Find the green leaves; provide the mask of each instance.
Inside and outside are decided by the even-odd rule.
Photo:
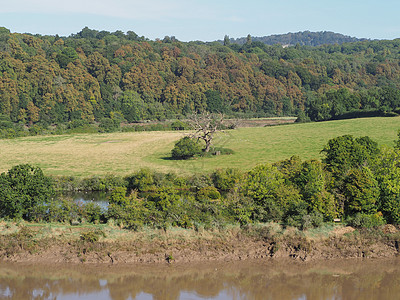
[[[2,173],[0,176],[0,217],[32,219],[32,215],[30,213],[35,206],[39,205],[43,205],[46,201],[50,201],[53,194],[53,187],[52,182],[49,178],[45,176],[40,168],[26,164],[15,166],[6,173]]]
[[[380,196],[378,204],[378,208],[383,212],[386,219],[391,223],[400,224],[400,149],[384,147],[381,151],[376,160],[376,163],[374,167],[376,177],[380,190]]]
[[[370,164],[379,152],[379,150],[376,142],[372,140],[367,136],[358,138],[354,138],[350,135],[343,135],[329,140],[328,143],[321,152],[326,156],[322,160],[326,165],[327,170],[331,172],[336,179],[342,178],[349,169],[358,167]]]
[[[369,214],[376,213],[377,209],[376,205],[375,205],[379,197],[379,187],[374,175],[368,167],[364,167],[359,169],[351,169],[346,176],[344,180],[344,194],[346,198],[345,205],[345,212],[348,214],[354,214],[360,212]]]
[[[297,205],[302,202],[300,193],[297,188],[290,183],[286,184],[284,176],[275,166],[268,164],[264,164],[256,167],[249,171],[242,187],[244,196],[251,197],[254,201],[256,206],[254,214],[254,218],[263,221],[267,221],[271,220],[280,221],[290,208]]]
[[[256,167],[249,171],[246,178],[244,186],[244,190],[247,196],[252,197],[257,203],[261,203],[269,199],[274,198],[276,192],[280,186],[284,184],[284,178],[282,173],[275,167],[269,164],[265,164]]]
[[[328,179],[327,181],[328,174],[324,171],[324,167],[321,162],[314,160],[306,161],[302,164],[301,168],[294,177],[294,181],[299,188],[304,200],[310,205],[310,209],[323,215],[328,220],[332,220],[337,214],[333,195],[328,192]]]
[[[188,137],[183,137],[185,138],[181,138],[178,142],[176,142],[174,147],[171,152],[172,158],[177,159],[187,159],[200,154],[202,153],[202,147],[200,143],[199,143],[197,139]]]

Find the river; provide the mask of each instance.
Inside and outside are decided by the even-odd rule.
[[[230,299],[277,299],[281,300],[348,299],[395,299],[400,297],[400,277],[399,260],[381,260],[347,260],[316,262],[272,261],[211,262],[196,264],[108,265],[92,265],[88,264],[76,265],[49,265],[6,263],[0,263],[0,299],[55,299],[59,300],[90,299],[96,300],[109,299],[117,300],[136,299],[142,300],[213,299],[223,300]]]

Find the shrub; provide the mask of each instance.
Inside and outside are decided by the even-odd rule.
[[[104,232],[101,230],[96,230],[92,231],[82,232],[80,236],[80,240],[84,242],[92,243],[96,242],[101,238],[99,237],[104,237],[106,236]]]
[[[128,190],[148,191],[149,190],[154,189],[156,181],[157,174],[149,169],[145,168],[130,176],[125,179],[128,181]]]
[[[109,204],[114,204],[124,207],[128,204],[128,200],[126,197],[126,192],[127,192],[125,187],[116,187],[111,193],[110,197],[109,198]]]
[[[255,220],[264,221],[268,221],[272,220],[279,221],[294,207],[303,202],[299,190],[293,185],[286,183],[284,175],[276,167],[269,164],[265,164],[256,167],[249,171],[243,183],[243,189],[244,195],[250,197],[254,200],[256,207],[254,211],[254,216]]]
[[[85,120],[79,119],[75,119],[77,120],[73,120],[68,123],[67,124],[67,129],[73,129],[86,126],[87,125],[89,125],[89,122]]]
[[[371,214],[358,213],[353,217],[348,218],[347,222],[350,226],[358,228],[367,228],[376,227],[385,224],[385,222],[383,218],[381,213],[377,212],[379,213]]]
[[[179,120],[177,120],[171,123],[171,129],[176,130],[183,130],[187,129],[188,126],[189,125]]]
[[[395,147],[396,149],[400,149],[400,129],[397,134],[398,138],[395,142]]]
[[[189,178],[188,183],[191,187],[193,189],[198,190],[205,187],[210,186],[214,185],[213,184],[212,180],[209,175],[203,174],[195,174]]]
[[[91,223],[95,223],[99,222],[103,215],[102,214],[100,205],[96,203],[92,202],[89,202],[85,204],[83,210],[84,216],[86,217],[87,221]]]
[[[46,217],[48,221],[52,222],[56,221],[57,222],[70,222],[78,220],[82,217],[82,208],[76,203],[72,201],[65,199],[51,201],[48,206]]]
[[[376,161],[376,165],[374,168],[377,181],[379,185],[380,193],[380,197],[377,205],[379,210],[383,212],[384,216],[388,222],[395,224],[400,224],[400,163],[399,165],[400,157],[400,150],[386,147],[383,147]]]
[[[172,158],[177,159],[187,159],[193,157],[193,156],[201,154],[202,150],[201,144],[195,139],[188,137],[184,137],[179,140],[175,145],[171,152]]]
[[[223,201],[226,208],[225,211],[225,218],[229,219],[229,218],[240,223],[240,225],[244,225],[252,222],[252,218],[253,212],[255,208],[254,202],[251,198],[247,197],[243,197],[241,194],[236,191],[232,190],[226,197]]]
[[[299,202],[295,202],[291,203],[282,219],[283,219],[284,224],[288,226],[299,227],[297,228],[303,227],[304,222],[307,221],[308,207],[307,203],[303,201],[297,201]]]
[[[381,208],[385,218],[390,224],[400,224],[400,195],[392,195],[388,194],[390,195],[382,195],[381,199],[380,200],[382,203]]]
[[[116,120],[114,120],[110,118],[104,118],[100,120],[99,129],[101,132],[105,132],[107,133],[117,131],[120,127],[120,123]]]
[[[110,204],[108,208],[107,214],[107,218],[115,220],[122,223],[128,227],[134,229],[136,229],[144,225],[148,218],[149,211],[145,206],[145,202],[137,197],[137,193],[132,192],[129,196],[125,196],[125,191],[121,190],[115,192],[114,196],[110,197]]]
[[[215,187],[209,186],[207,186],[202,188],[197,191],[197,199],[202,202],[217,200],[221,198],[221,196],[217,189]]]
[[[53,187],[51,179],[45,176],[40,168],[27,165],[16,165],[7,172],[0,175],[0,217],[32,219],[32,209],[50,200],[53,194]]]
[[[318,212],[313,212],[315,213],[304,215],[303,214],[302,219],[301,226],[302,230],[309,229],[321,226],[323,223],[323,216],[322,214]]]
[[[215,187],[222,191],[228,191],[232,189],[244,176],[242,172],[238,169],[229,168],[227,169],[219,169],[213,172],[211,176],[212,179]]]

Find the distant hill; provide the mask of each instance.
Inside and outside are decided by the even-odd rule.
[[[326,31],[317,32],[303,31],[304,32],[291,33],[258,37],[251,37],[252,41],[256,41],[261,42],[268,45],[280,44],[286,46],[293,46],[297,44],[304,46],[318,46],[326,44],[341,44],[349,42],[355,42],[364,41],[368,39],[361,39],[344,35],[342,34]],[[230,42],[242,45],[246,43],[247,37],[243,37],[235,39],[231,38]]]

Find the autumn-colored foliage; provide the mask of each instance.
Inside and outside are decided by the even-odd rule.
[[[203,111],[230,114],[238,113],[256,116],[297,115],[304,114],[314,121],[355,116],[360,113],[379,114],[396,111],[400,104],[400,67],[398,55],[400,40],[386,41],[367,41],[315,47],[300,46],[284,48],[279,45],[270,46],[257,42],[243,44],[190,42],[186,43],[167,37],[162,40],[150,41],[131,32],[124,34],[120,31],[113,33],[85,28],[79,33],[67,37],[47,36],[13,33],[4,28],[0,28],[0,112],[15,122],[31,126],[37,123],[47,125],[75,120],[98,121],[104,118],[110,118],[117,113],[130,122],[138,119],[137,115],[132,116],[132,106],[126,106],[126,93],[136,93],[140,99],[141,118],[161,119]]]

